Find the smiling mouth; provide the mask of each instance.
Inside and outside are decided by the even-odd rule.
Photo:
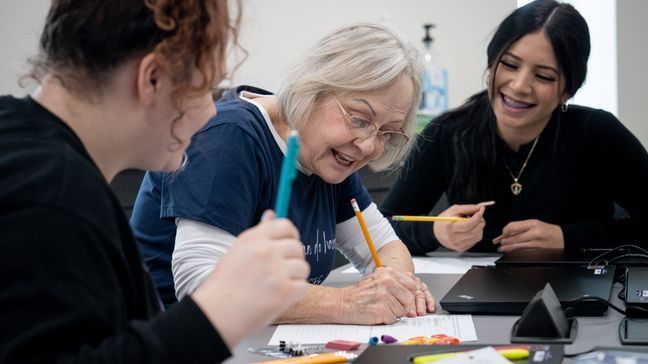
[[[335,151],[337,150],[332,150],[332,153],[336,161],[340,164],[347,167],[351,165],[355,160],[352,158],[342,153]]]
[[[527,109],[532,107],[536,105],[519,101],[515,100],[508,96],[502,93],[500,93],[503,102],[505,106],[506,106],[513,109]]]

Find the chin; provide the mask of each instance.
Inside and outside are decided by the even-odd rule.
[[[324,181],[330,184],[338,184],[343,182],[349,175],[346,175],[341,177],[339,176],[334,177],[330,178],[327,178],[320,176]]]
[[[344,171],[344,172],[337,170],[326,171],[323,173],[317,175],[321,178],[326,182],[330,184],[337,184],[341,183],[348,178],[351,174],[357,170],[357,168],[349,168],[348,171]]]

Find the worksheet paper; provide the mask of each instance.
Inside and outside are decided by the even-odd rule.
[[[473,321],[471,315],[438,315],[434,314],[411,318],[403,318],[395,323],[388,325],[348,325],[328,324],[308,325],[294,324],[278,325],[268,345],[279,345],[280,340],[303,344],[314,344],[325,343],[332,340],[348,340],[366,343],[372,336],[390,335],[401,341],[417,336],[429,336],[437,334],[444,334],[458,338],[461,342],[476,341],[477,337]]]
[[[416,273],[441,274],[465,274],[473,265],[482,266],[495,265],[495,261],[501,256],[478,257],[414,257],[413,261]],[[358,273],[358,271],[352,266],[341,273]]]

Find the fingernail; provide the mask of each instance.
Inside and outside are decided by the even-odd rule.
[[[271,211],[268,210],[264,211],[261,217],[260,221],[262,222],[266,221],[269,217],[270,216],[270,212]]]

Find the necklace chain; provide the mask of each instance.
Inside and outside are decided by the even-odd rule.
[[[520,194],[522,190],[522,185],[518,181],[522,174],[539,140],[539,135],[535,140],[517,176],[515,176],[512,172],[504,157],[503,159],[504,165],[512,178],[514,182],[510,185],[511,191],[516,196]]]

